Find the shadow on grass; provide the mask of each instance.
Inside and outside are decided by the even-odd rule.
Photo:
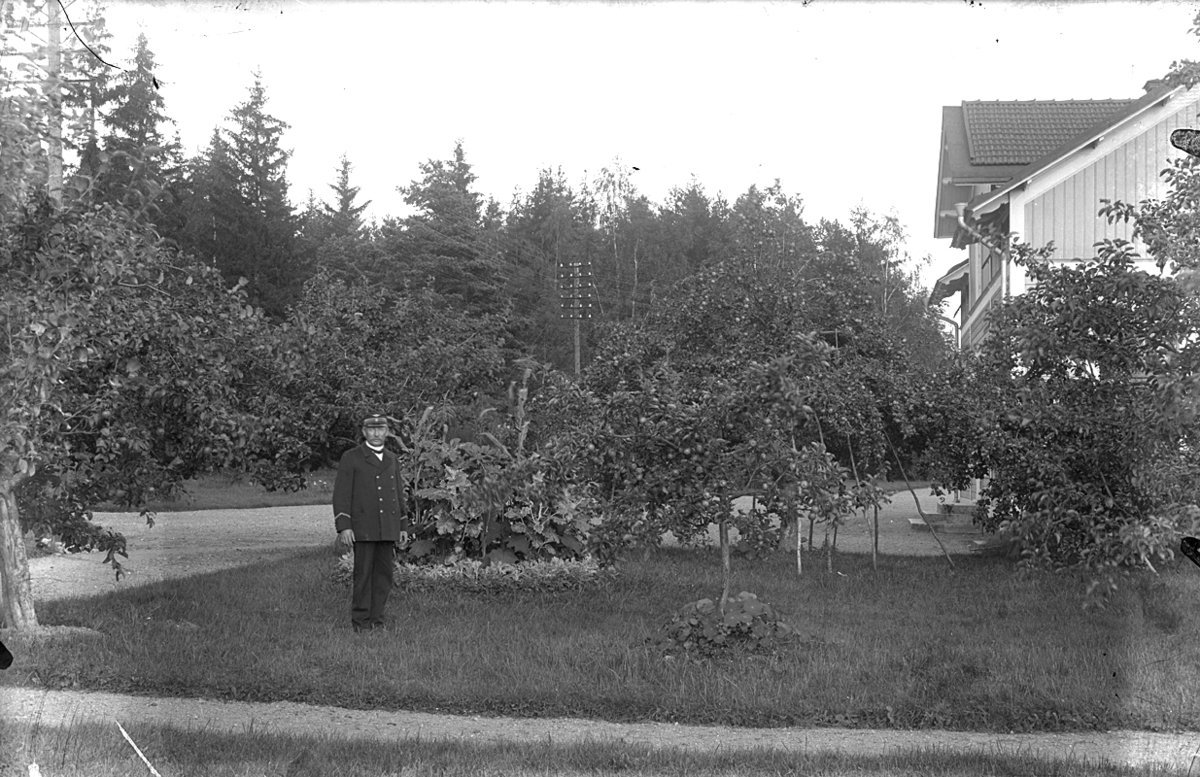
[[[240,700],[287,700],[355,708],[771,726],[927,727],[988,731],[1200,728],[1200,707],[1187,690],[1200,686],[1199,577],[1188,562],[1153,577],[1133,577],[1106,611],[1085,613],[1080,605],[1084,581],[1075,576],[1018,574],[1004,561],[963,557],[956,573],[942,559],[884,556],[875,575],[866,556],[840,555],[837,565],[845,577],[818,570],[797,579],[789,555],[735,566],[735,590],[751,590],[780,610],[807,639],[774,656],[705,661],[664,658],[646,643],[681,605],[721,591],[717,551],[666,549],[648,560],[624,562],[618,580],[597,590],[499,597],[451,592],[395,593],[389,607],[390,624],[384,632],[357,636],[349,628],[349,591],[329,581],[335,558],[324,548],[249,567],[155,584],[100,597],[44,603],[42,622],[97,629],[102,638],[55,640],[6,673],[0,682]]]
[[[330,736],[304,737],[266,733],[225,733],[148,724],[127,726],[128,733],[154,767],[162,774],[186,774],[192,777],[231,777],[249,774],[319,775],[326,777],[377,775],[611,775],[770,775],[801,774],[819,777],[878,775],[1039,775],[1043,777],[1152,777],[1184,773],[1155,767],[1124,767],[1101,761],[1059,757],[1040,759],[1027,754],[979,751],[962,753],[936,748],[903,749],[886,755],[858,755],[824,752],[790,752],[765,748],[701,751],[597,739],[576,743],[486,743],[408,738],[387,742],[352,740]],[[90,722],[59,728],[21,724],[4,732],[3,743],[16,762],[11,774],[24,776],[24,765],[36,763],[57,777],[114,777],[145,772],[145,767],[114,726]]]
[[[334,470],[318,470],[305,475],[306,487],[297,491],[268,490],[244,476],[234,473],[212,473],[184,482],[185,493],[175,499],[150,501],[145,507],[148,511],[159,513],[219,509],[252,509],[287,506],[327,505],[331,502],[333,485],[336,474]],[[122,512],[128,510],[111,502],[95,506],[95,512]]]

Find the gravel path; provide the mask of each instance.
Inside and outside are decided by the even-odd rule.
[[[516,719],[403,712],[365,711],[282,702],[267,704],[190,699],[131,697],[107,693],[2,688],[0,719],[60,726],[75,721],[174,723],[185,728],[235,732],[249,731],[358,737],[364,731],[377,732],[377,739],[388,741],[444,739],[484,743],[505,741],[544,742],[610,741],[698,750],[766,748],[794,751],[831,751],[883,755],[910,748],[935,747],[958,751],[1076,758],[1139,766],[1155,763],[1185,770],[1200,747],[1200,733],[1177,734],[1125,731],[1098,733],[1017,735],[929,730],[915,731],[825,728],[733,728],[655,723],[628,724],[565,718]]]
[[[137,513],[95,513],[95,522],[126,535],[131,558],[122,560],[126,576],[119,582],[112,570],[100,565],[100,554],[80,554],[36,557],[30,563],[35,602],[66,596],[93,595],[158,581],[255,563],[298,549],[332,545],[334,537],[331,507],[316,505],[238,510],[214,510],[160,513],[152,529]],[[942,553],[930,533],[911,530],[908,519],[917,517],[910,493],[896,494],[880,513],[880,553],[935,556]],[[870,522],[859,514],[838,530],[837,549],[844,553],[870,553],[872,536]],[[942,539],[951,553],[966,553],[971,535],[942,535]],[[928,515],[937,511],[937,499],[923,495],[922,508]],[[824,534],[819,530],[814,537],[814,546],[821,548]],[[748,510],[748,498],[737,503]],[[717,529],[711,531],[714,544]]]
[[[104,693],[2,687],[0,691],[0,720],[59,725],[75,720],[172,722],[182,726],[232,731],[262,730],[297,733],[344,733],[364,730],[379,731],[381,739],[442,738],[476,742],[605,740],[694,749],[767,748],[885,754],[900,749],[934,746],[956,750],[1067,756],[1135,765],[1159,763],[1186,770],[1200,748],[1200,733],[1169,734],[1128,731],[1098,733],[1015,735],[922,730],[918,731],[851,729],[731,728],[650,723],[624,724],[572,719],[514,719],[403,712],[363,711],[279,702],[269,704],[188,699],[136,697]],[[98,555],[42,557],[31,560],[35,599],[43,601],[69,595],[86,595],[265,560],[291,550],[332,543],[333,534],[330,508],[323,506],[162,513],[153,529],[135,514],[97,514],[97,522],[123,532],[131,542],[126,578],[118,583],[112,571],[100,565]],[[917,516],[909,494],[897,494],[881,514],[880,550],[885,553],[936,555],[942,553],[928,533],[912,531],[907,519]],[[871,538],[869,524],[860,518],[839,530],[838,546],[841,551],[869,553]],[[951,552],[965,552],[971,538],[953,534],[943,538]],[[924,496],[921,507],[929,514],[936,509],[936,500]]]

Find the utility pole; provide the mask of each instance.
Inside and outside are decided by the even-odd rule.
[[[560,298],[563,312],[560,317],[573,319],[574,359],[574,368],[576,377],[581,376],[580,335],[580,321],[585,318],[590,319],[593,295],[592,275],[590,262],[574,262],[559,266],[559,280]]]
[[[48,24],[48,70],[46,82],[46,92],[49,104],[48,190],[51,198],[56,205],[61,205],[63,176],[61,53],[60,28],[58,0],[47,0]]]

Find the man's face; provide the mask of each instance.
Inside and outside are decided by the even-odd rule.
[[[388,428],[379,426],[373,426],[369,427],[363,427],[363,433],[365,438],[368,443],[376,447],[382,446],[386,440]]]

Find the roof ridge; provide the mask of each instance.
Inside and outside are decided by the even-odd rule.
[[[1136,102],[1139,98],[1099,98],[1095,99],[1078,99],[1058,100],[1054,99],[1046,100],[1038,99],[1022,100],[1018,99],[1008,100],[963,100],[961,105],[985,105],[1008,104],[1020,104],[1024,105],[1033,104],[1083,104],[1112,103],[1129,103]]]

